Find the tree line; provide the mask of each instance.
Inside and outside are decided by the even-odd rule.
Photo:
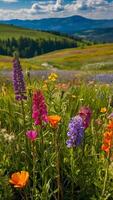
[[[50,52],[50,51],[62,49],[68,48],[77,47],[77,45],[76,41],[63,38],[64,39],[58,40],[57,38],[51,39],[51,38],[47,40],[48,39],[34,39],[25,37],[21,37],[18,39],[13,38],[5,40],[0,39],[0,54],[3,55],[12,56],[15,51],[17,51],[18,52],[20,57],[23,58],[28,58],[39,55]]]

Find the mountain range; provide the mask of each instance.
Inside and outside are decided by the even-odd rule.
[[[90,19],[80,16],[75,15],[75,16],[68,17],[62,18],[51,18],[36,20],[23,20],[15,19],[4,21],[0,21],[0,23],[11,24],[18,26],[25,27],[25,28],[29,28],[37,30],[54,31],[62,32],[63,33],[74,34],[78,31],[89,30],[100,28],[108,28],[113,27],[113,19],[109,20],[104,20]]]
[[[89,32],[90,32],[90,37],[88,37],[89,38],[98,41],[104,33],[107,34],[108,34],[109,31],[111,31],[110,37],[112,36],[113,30],[113,19],[108,20],[106,19],[98,20],[100,19],[90,19],[80,16],[76,15],[74,16],[62,18],[51,18],[36,20],[23,20],[15,19],[4,21],[0,21],[1,24],[10,24],[26,28],[28,28],[36,30],[52,31],[56,32],[65,33],[69,35],[75,35],[76,37],[76,33],[79,37],[85,37],[87,40],[87,34]],[[96,30],[101,30],[102,28],[102,31],[99,31],[99,37],[92,37],[97,33],[98,35],[98,31]],[[108,37],[103,37],[103,41],[108,42],[106,41],[110,38]],[[113,42],[113,38],[109,40]],[[86,32],[87,30],[88,32]]]

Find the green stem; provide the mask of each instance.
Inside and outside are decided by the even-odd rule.
[[[57,200],[63,200],[63,189],[61,180],[60,167],[60,153],[59,149],[60,149],[59,141],[58,128],[57,131],[55,131],[54,135],[55,133],[55,149],[57,157],[56,158],[56,163],[57,177],[57,183],[58,193]]]
[[[24,128],[25,132],[26,131],[26,127],[25,114],[24,103],[22,99],[21,101],[21,105],[23,118]]]
[[[72,180],[71,185],[72,191],[72,195],[71,199],[74,200],[74,184],[73,175],[74,165],[73,160],[74,162],[74,149],[72,147],[71,152],[71,166]]]
[[[33,159],[32,157],[33,161],[33,190],[32,191],[34,199],[35,197],[36,182],[36,176],[35,172],[36,160],[36,155],[35,146],[35,142],[36,141],[32,142],[32,153]]]
[[[104,179],[103,187],[101,196],[104,197],[104,195],[106,187],[107,180],[108,176],[109,162],[109,155],[107,161],[106,165],[106,169]]]

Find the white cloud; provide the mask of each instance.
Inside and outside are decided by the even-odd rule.
[[[63,0],[57,0],[55,6],[54,5],[53,10],[58,11],[62,11],[64,9]]]
[[[14,3],[19,1],[17,0],[0,0],[0,1],[8,3]]]
[[[91,18],[113,18],[113,2],[109,3],[108,2],[107,0],[74,0],[72,3],[64,4],[63,0],[56,0],[55,4],[52,0],[48,3],[45,1],[37,1],[37,3],[33,3],[32,7],[28,9],[18,9],[16,10],[0,9],[0,19],[10,19],[14,18],[25,19],[36,19],[54,17],[64,17],[72,15],[80,15],[85,16]],[[14,0],[8,0],[11,1],[16,1]]]
[[[76,2],[74,4],[75,8],[78,9],[96,9],[96,8],[101,6],[102,7],[108,5],[108,2],[105,0],[76,0]]]
[[[56,1],[55,5],[52,1],[47,4],[46,2],[45,4],[41,2],[35,3],[32,5],[31,12],[35,14],[37,13],[41,13],[42,11],[42,13],[47,12],[45,13],[52,12],[56,12],[64,10],[63,0],[56,0]]]

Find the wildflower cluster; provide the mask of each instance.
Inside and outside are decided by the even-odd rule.
[[[91,108],[86,107],[82,107],[80,110],[78,115],[72,118],[69,124],[68,129],[69,130],[67,134],[67,136],[69,137],[69,141],[68,139],[66,143],[68,148],[73,147],[80,145],[81,142],[84,136],[84,131],[89,125],[92,113],[90,109]]]
[[[107,126],[106,131],[104,134],[103,141],[103,143],[101,149],[107,153],[108,154],[109,153],[111,148],[113,144],[113,120],[110,120]]]

